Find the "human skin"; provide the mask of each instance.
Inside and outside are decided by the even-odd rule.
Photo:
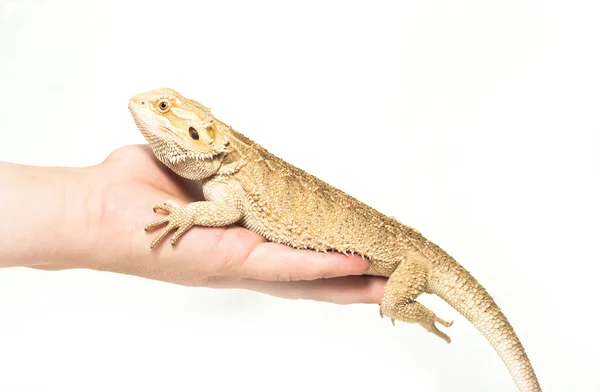
[[[190,286],[248,289],[284,298],[309,299],[343,304],[356,303],[380,303],[386,278],[362,275],[368,270],[368,262],[360,257],[293,249],[285,245],[266,242],[262,236],[237,226],[221,228],[195,228],[173,247],[167,242],[150,251],[148,244],[154,234],[144,232],[145,225],[158,217],[149,207],[169,199],[183,205],[202,198],[198,185],[180,178],[157,161],[147,145],[124,146],[110,154],[104,162],[87,168],[39,167],[0,162],[0,203],[3,207],[3,218],[0,222],[0,267],[28,267],[46,270],[82,268],[126,274]]]

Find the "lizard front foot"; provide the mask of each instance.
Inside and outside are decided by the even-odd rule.
[[[171,232],[177,230],[171,239],[171,245],[175,244],[179,237],[192,227],[194,224],[194,211],[186,206],[181,207],[176,203],[170,200],[168,200],[153,207],[154,212],[162,211],[168,213],[168,215],[162,218],[150,223],[145,227],[145,231],[167,224],[152,241],[149,248],[153,248]]]
[[[171,231],[176,230],[171,240],[173,246],[179,238],[194,225],[209,227],[223,227],[234,223],[241,219],[243,215],[243,211],[237,207],[235,203],[203,201],[189,203],[185,206],[179,206],[174,202],[169,200],[153,207],[154,212],[161,211],[168,213],[168,215],[147,225],[145,231],[167,224],[152,241],[150,247],[152,248],[165,238]]]

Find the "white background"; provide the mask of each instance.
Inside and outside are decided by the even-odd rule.
[[[597,2],[529,1],[471,1],[363,2],[299,2],[53,1],[2,0],[0,10],[0,159],[28,164],[82,166],[95,164],[120,145],[143,142],[127,110],[127,99],[136,93],[167,85],[208,105],[217,116],[283,158],[414,227],[446,249],[484,284],[506,313],[521,338],[546,391],[600,391],[598,322],[599,160],[600,136],[600,10]],[[210,391],[233,390],[292,391],[514,391],[508,372],[484,338],[456,312],[435,297],[422,299],[442,317],[455,320],[450,346],[414,325],[393,326],[379,318],[377,305],[340,306],[314,302],[281,300],[250,292],[187,288],[130,277],[89,271],[45,272],[22,269],[0,270],[0,391]]]

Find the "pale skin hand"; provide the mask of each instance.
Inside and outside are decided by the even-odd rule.
[[[180,238],[174,247],[166,240],[152,250],[148,246],[158,231],[144,232],[144,226],[162,216],[151,211],[154,205],[170,200],[182,205],[200,198],[197,185],[180,179],[157,161],[148,146],[126,146],[115,151],[101,164],[87,168],[46,168],[0,163],[0,204],[4,206],[3,218],[0,222],[0,267],[22,266],[48,270],[84,268],[128,274],[185,285],[221,288],[243,288],[286,298],[302,298],[338,303],[380,303],[386,279],[361,275],[368,270],[368,263],[360,257],[293,249],[284,245],[268,243],[259,235],[241,227],[211,228],[193,227]]]

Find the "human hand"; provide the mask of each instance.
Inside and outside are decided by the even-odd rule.
[[[118,149],[99,165],[78,170],[69,181],[73,184],[69,200],[72,231],[60,237],[79,244],[75,257],[65,257],[66,262],[35,266],[42,269],[86,268],[128,274],[185,285],[221,288],[243,288],[282,297],[311,299],[339,303],[379,303],[385,282],[383,278],[364,276],[369,264],[360,257],[293,249],[284,245],[266,242],[262,236],[238,226],[220,228],[194,227],[173,246],[166,240],[151,251],[149,245],[156,233],[145,233],[143,229],[146,224],[159,218],[152,211],[153,206],[166,200],[172,200],[182,205],[202,198],[197,184],[180,178],[157,161],[147,145],[135,145]],[[65,249],[58,249],[61,239],[55,246],[55,253],[65,254]],[[71,217],[80,215],[80,223]]]

